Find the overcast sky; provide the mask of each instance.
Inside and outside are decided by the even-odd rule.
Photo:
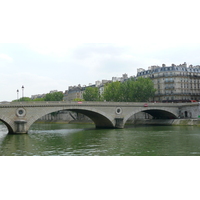
[[[31,97],[31,95],[47,93],[51,90],[65,91],[70,86],[81,84],[82,85],[89,85],[97,80],[110,79],[113,77],[121,77],[125,72],[130,76],[136,75],[138,68],[148,69],[151,65],[161,65],[164,63],[167,65],[184,63],[196,65],[200,65],[200,39],[199,16],[199,2],[194,0],[187,1],[181,0],[141,0],[133,1],[121,0],[117,1],[103,0],[98,1],[94,0],[52,1],[41,0],[27,1],[11,1],[7,0],[0,3],[0,70],[1,75],[0,82],[0,101],[10,101],[17,98],[17,89],[19,89],[21,98],[21,88],[23,84],[25,88],[24,92],[26,97]]]

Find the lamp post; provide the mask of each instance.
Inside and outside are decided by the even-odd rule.
[[[17,88],[17,100],[19,100],[19,90]]]
[[[24,86],[22,86],[22,99],[24,96]]]

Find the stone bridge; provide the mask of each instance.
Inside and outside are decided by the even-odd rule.
[[[190,115],[191,118],[197,118],[199,114],[199,103],[148,103],[116,102],[72,102],[62,101],[60,102],[22,102],[0,103],[0,120],[6,125],[8,129],[8,133],[27,133],[31,125],[37,120],[45,115],[53,112],[65,110],[78,112],[83,114],[89,117],[95,124],[97,128],[123,128],[127,120],[133,115],[140,112],[145,112],[151,115],[155,118],[160,119],[174,119],[179,118],[183,115]]]

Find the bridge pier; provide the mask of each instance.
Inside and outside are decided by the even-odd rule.
[[[124,128],[124,121],[123,123],[124,118],[115,118],[115,128],[122,129]]]
[[[15,131],[14,129],[13,134],[26,134],[28,131],[26,127],[26,125],[27,121],[23,120],[18,120],[13,122],[15,122]]]

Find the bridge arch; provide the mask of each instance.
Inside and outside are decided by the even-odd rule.
[[[7,128],[9,133],[14,133],[14,127],[12,127],[11,123],[6,122],[4,119],[0,118],[0,120]]]
[[[85,115],[91,119],[95,124],[96,128],[113,128],[114,126],[114,125],[111,120],[112,119],[110,119],[98,111],[98,112],[91,111],[91,110],[75,109],[69,109],[69,111],[74,111]]]
[[[150,108],[142,108],[144,109],[136,110],[135,110],[131,112],[128,114],[127,115],[124,119],[124,123],[126,123],[126,122],[129,118],[135,114],[139,113],[140,112],[144,112],[149,114],[155,119],[176,119],[178,118],[177,113],[173,112],[175,111],[164,110],[166,109]]]
[[[80,113],[85,115],[91,119],[94,123],[97,129],[98,128],[114,128],[115,126],[115,124],[111,116],[109,116],[105,113],[102,111],[98,109],[92,109],[86,108],[88,109],[83,108],[71,107],[67,108],[59,107],[57,108],[53,107],[47,110],[44,110],[44,112],[38,112],[33,119],[32,115],[28,121],[27,127],[27,131],[35,121],[36,122],[39,118],[40,118],[48,114],[59,111],[71,111]]]

